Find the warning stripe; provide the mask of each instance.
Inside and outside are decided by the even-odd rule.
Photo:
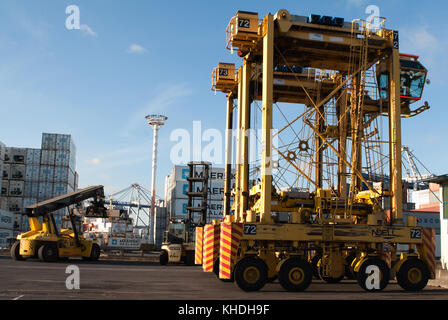
[[[207,225],[204,229],[204,238],[205,240],[203,256],[204,256],[203,271],[206,272],[213,272],[214,261],[218,258],[219,253],[220,225]]]
[[[243,235],[243,225],[238,223],[222,223],[221,228],[221,233],[219,251],[220,266],[219,267],[219,277],[222,279],[230,279],[232,270],[235,262],[237,252],[241,239]]]
[[[430,270],[432,280],[435,276],[436,263],[435,256],[435,229],[431,229],[425,228],[423,230],[423,255],[427,263]]]
[[[197,227],[196,230],[195,249],[195,264],[197,265],[201,265],[203,261],[202,262],[203,250],[203,227]]]

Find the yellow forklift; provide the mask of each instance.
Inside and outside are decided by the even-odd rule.
[[[100,256],[100,249],[99,245],[92,241],[84,239],[77,229],[75,217],[92,217],[107,218],[107,210],[104,205],[104,190],[103,186],[93,186],[35,204],[26,208],[26,214],[29,220],[30,231],[18,235],[16,241],[11,248],[11,257],[15,260],[24,260],[28,258],[38,258],[42,261],[47,262],[54,262],[72,257],[80,257],[84,260],[93,261],[97,261]],[[58,230],[53,213],[58,210],[69,207],[76,205],[75,209],[69,208],[69,216],[71,224],[71,228]],[[79,204],[84,201],[93,197],[91,205],[84,209],[80,208]]]

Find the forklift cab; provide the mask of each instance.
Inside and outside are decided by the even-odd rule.
[[[191,228],[191,224],[184,221],[176,221],[172,220],[169,224],[168,229],[165,233],[165,243],[180,244],[194,240],[194,229]]]

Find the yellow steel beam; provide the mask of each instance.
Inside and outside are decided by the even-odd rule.
[[[225,142],[226,146],[225,153],[225,173],[224,196],[224,209],[223,207],[224,216],[230,215],[231,190],[232,164],[232,144],[233,116],[233,105],[234,101],[233,97],[230,92],[227,96],[227,102],[226,125],[226,133]]]
[[[239,222],[240,194],[240,176],[241,174],[239,168],[241,161],[241,133],[242,109],[242,98],[241,100],[242,92],[242,76],[241,78],[242,71],[241,66],[238,70],[238,94],[237,117],[237,123],[236,154],[236,166],[235,189],[234,207],[235,211],[235,221]]]
[[[251,67],[250,63],[245,60],[243,61],[242,76],[242,87],[241,104],[242,108],[241,117],[242,115],[241,124],[241,157],[242,162],[240,166],[240,203],[239,209],[241,218],[248,208],[249,184],[249,140],[250,118],[250,95]]]
[[[273,89],[274,35],[274,20],[272,15],[268,14],[264,19],[263,24],[263,65],[262,102],[262,144],[263,148],[261,160],[261,172],[262,186],[260,223],[272,223],[271,211],[272,183],[272,123],[273,101]]]
[[[388,66],[390,77],[390,100],[389,124],[390,156],[390,189],[392,193],[391,203],[392,223],[403,224],[402,209],[402,167],[401,158],[402,154],[401,147],[401,109],[400,86],[400,60],[398,44],[393,49],[388,62]],[[391,41],[394,42],[395,34],[398,38],[398,33],[394,32],[391,32]]]

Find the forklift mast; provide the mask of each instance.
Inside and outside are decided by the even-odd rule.
[[[189,185],[187,194],[188,198],[188,204],[186,208],[188,212],[186,227],[187,242],[194,241],[191,234],[196,226],[203,226],[207,223],[208,193],[208,187],[209,175],[211,163],[210,162],[199,162],[188,162],[189,170],[189,176],[187,179]],[[195,211],[199,213],[199,221],[195,222],[194,215]]]

